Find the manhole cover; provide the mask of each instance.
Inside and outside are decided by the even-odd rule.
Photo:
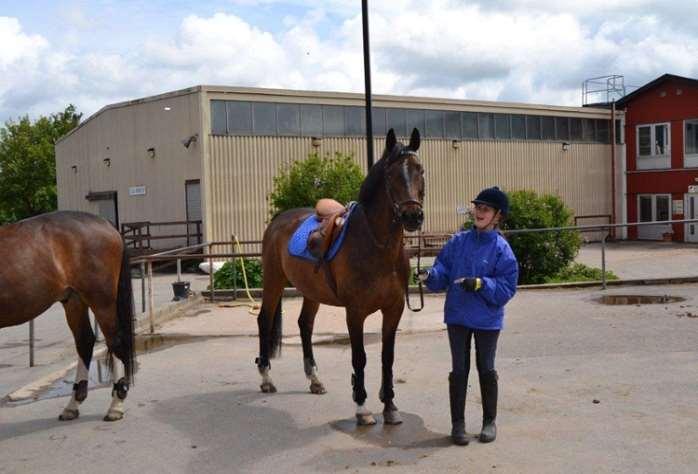
[[[685,298],[666,295],[605,295],[595,300],[603,304],[612,305],[633,305],[656,304],[664,304],[685,301]]]

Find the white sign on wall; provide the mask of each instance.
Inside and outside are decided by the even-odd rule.
[[[146,195],[146,186],[132,186],[134,187],[129,187],[129,196],[137,196]]]
[[[698,185],[689,185],[688,188],[688,193],[698,193]]]
[[[673,200],[672,203],[672,213],[676,215],[683,215],[683,200]]]

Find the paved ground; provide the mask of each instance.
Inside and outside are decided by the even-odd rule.
[[[448,350],[441,322],[442,296],[429,296],[423,313],[405,313],[398,338],[395,369],[397,401],[406,422],[398,427],[355,428],[349,388],[350,352],[342,338],[345,333],[342,311],[322,307],[316,329],[327,342],[316,346],[316,356],[328,393],[322,396],[310,395],[303,374],[295,321],[300,301],[290,299],[285,306],[285,344],[283,357],[272,362],[272,373],[280,393],[262,395],[258,390],[259,378],[252,362],[257,353],[254,318],[246,309],[204,305],[159,329],[167,337],[199,335],[190,342],[140,356],[141,370],[129,398],[127,417],[121,422],[110,424],[99,421],[108,404],[109,389],[94,389],[81,409],[81,418],[69,424],[55,420],[67,398],[53,398],[22,405],[0,406],[0,473],[31,472],[243,472],[373,472],[397,468],[410,472],[698,472],[698,346],[698,284],[687,285],[632,288],[522,291],[511,301],[498,355],[501,389],[498,441],[488,446],[474,441],[467,448],[450,447],[447,392]],[[684,302],[636,306],[604,306],[595,301],[603,294],[680,295]],[[380,410],[378,399],[380,346],[371,334],[367,338],[369,408]],[[467,408],[467,430],[475,435],[479,429],[481,408],[477,378],[471,377]],[[380,318],[372,315],[367,332],[376,332]]]

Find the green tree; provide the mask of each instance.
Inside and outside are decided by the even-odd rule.
[[[54,210],[57,206],[56,181],[55,146],[57,140],[79,124],[82,114],[77,113],[74,105],[69,105],[64,111],[46,117],[42,116],[32,123],[27,115],[16,122],[11,120],[5,123],[4,128],[0,128],[0,223],[14,221]]]
[[[508,240],[519,262],[519,284],[542,283],[568,266],[576,256],[581,245],[581,237],[578,231],[563,231],[559,232],[548,232],[515,234],[508,236]],[[525,190],[509,193],[510,207],[509,215],[503,225],[503,229],[528,229],[571,226],[573,213],[559,197],[551,195],[538,195],[534,192]]]
[[[355,163],[351,156],[337,152],[321,158],[317,153],[311,153],[307,159],[294,162],[282,170],[274,179],[273,189],[269,196],[270,210],[272,215],[294,208],[303,207],[312,207],[321,198],[332,198],[342,203],[346,203],[357,199],[360,187],[364,177],[359,165]]]

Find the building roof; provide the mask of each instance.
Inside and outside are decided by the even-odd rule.
[[[621,107],[625,106],[639,96],[643,94],[647,91],[664,83],[671,80],[689,84],[689,85],[698,87],[698,79],[689,78],[670,74],[664,74],[623,97],[616,102],[617,106]]]

